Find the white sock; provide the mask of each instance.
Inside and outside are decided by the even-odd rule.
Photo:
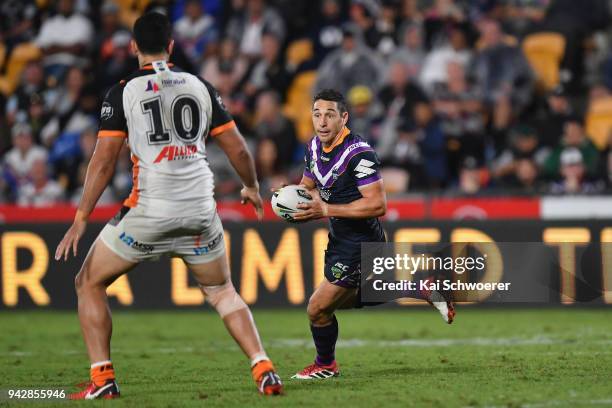
[[[258,363],[262,361],[269,360],[269,359],[266,353],[264,352],[259,352],[254,355],[251,360],[251,367],[253,367]]]
[[[102,366],[108,364],[112,364],[111,360],[104,360],[106,361],[102,361],[91,364],[91,369]]]

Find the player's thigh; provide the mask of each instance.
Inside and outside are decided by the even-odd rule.
[[[208,262],[196,263],[191,263],[184,258],[186,265],[198,283],[202,286],[217,286],[225,284],[231,280],[230,275],[230,271],[225,251],[223,254]]]
[[[170,218],[151,217],[146,214],[143,208],[139,207],[131,208],[123,207],[105,226],[100,233],[99,238],[114,254],[130,262],[136,263],[151,260],[157,260],[163,255],[171,252],[174,241],[173,231],[176,227],[176,219]]]
[[[120,276],[133,268],[138,263],[129,261],[115,254],[101,239],[97,239],[90,249],[80,270],[75,279],[75,285],[78,290],[89,286],[108,286]]]
[[[354,299],[357,293],[357,289],[345,287],[333,284],[326,280],[324,280],[318,287],[310,298],[308,306],[308,313],[312,318],[322,315],[328,315],[332,313],[342,305],[347,303]]]
[[[230,281],[230,272],[226,252],[223,227],[217,213],[214,213],[207,217],[194,219],[191,224],[196,225],[201,224],[202,228],[197,228],[195,235],[188,235],[175,239],[173,254],[182,258],[187,265],[197,282],[203,286],[214,286],[223,284]]]

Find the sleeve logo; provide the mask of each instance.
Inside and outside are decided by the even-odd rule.
[[[217,93],[215,96],[215,97],[217,101],[221,107],[222,109],[227,110],[227,109],[223,102],[221,95]]]
[[[101,115],[101,120],[106,120],[110,119],[113,115],[113,109],[111,105],[107,102],[104,102],[102,105],[101,112],[100,117]]]
[[[356,173],[356,177],[360,179],[373,174],[377,171],[371,168],[375,163],[371,161],[364,159],[362,159],[355,168],[354,170],[357,174]]]

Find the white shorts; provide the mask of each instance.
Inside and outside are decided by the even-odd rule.
[[[99,237],[111,250],[124,259],[135,263],[147,260],[155,260],[166,254],[182,258],[187,264],[198,264],[212,261],[225,254],[224,233],[221,222],[216,211],[199,216],[165,218],[145,215],[140,207],[123,207],[106,225],[100,233]]]

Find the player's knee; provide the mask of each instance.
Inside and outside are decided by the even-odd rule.
[[[75,288],[77,292],[77,293],[83,288],[84,282],[83,274],[79,272],[76,276],[74,282]]]
[[[331,312],[326,308],[318,301],[311,298],[308,304],[307,311],[308,317],[311,323],[318,324],[325,324],[332,320],[333,311]]]
[[[207,301],[214,307],[222,318],[236,311],[247,308],[247,306],[243,300],[236,291],[232,283],[228,281],[225,284],[213,286],[206,286],[200,285],[200,287],[206,297]]]

